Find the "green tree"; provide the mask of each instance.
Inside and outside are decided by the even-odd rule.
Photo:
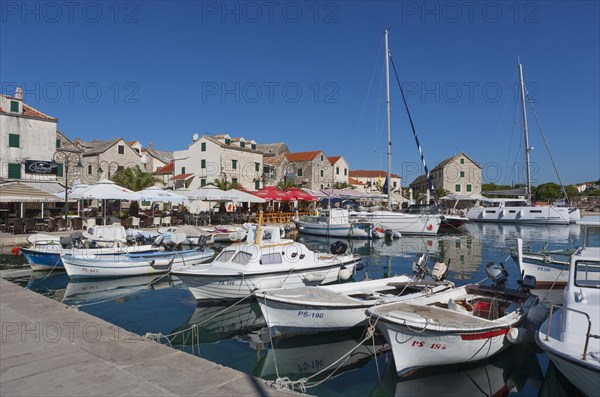
[[[138,167],[129,167],[115,173],[111,180],[118,185],[134,191],[138,191],[154,185],[157,183],[163,183],[161,178],[152,173],[143,171]]]
[[[354,188],[354,186],[346,182],[337,182],[333,185],[334,189],[340,190],[346,188]]]
[[[440,188],[436,188],[435,191],[438,198],[444,197],[445,196],[451,194],[451,192],[446,189]]]
[[[596,189],[592,190],[586,191],[586,196],[593,196],[595,197],[600,196],[600,189]]]
[[[532,195],[533,199],[543,201],[552,202],[557,199],[563,197],[562,189],[558,184],[552,182],[546,183],[533,188],[532,189]]]
[[[239,187],[239,183],[236,181],[228,181],[226,177],[222,179],[216,179],[211,183],[208,184],[213,185],[222,190],[230,190]]]
[[[567,186],[566,188],[566,192],[569,198],[574,197],[579,195],[579,191],[573,186]]]

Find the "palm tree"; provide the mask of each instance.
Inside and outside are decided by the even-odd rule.
[[[276,186],[278,189],[282,190],[286,190],[293,187],[302,187],[290,180],[282,180],[284,181],[280,181]]]
[[[154,185],[157,183],[163,183],[161,178],[157,177],[154,173],[142,171],[139,167],[129,167],[115,173],[111,180],[118,185],[134,191],[138,191]]]
[[[239,185],[237,181],[228,181],[226,177],[222,178],[224,179],[216,179],[211,183],[208,185],[212,185],[217,187],[218,189],[223,190],[230,190],[239,187]]]

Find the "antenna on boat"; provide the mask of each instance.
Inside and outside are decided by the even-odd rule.
[[[384,32],[385,50],[385,58],[386,80],[386,100],[387,122],[387,141],[388,145],[387,150],[387,189],[388,209],[391,209],[391,131],[390,108],[390,95],[389,72],[389,61],[388,34],[387,28]]]
[[[525,155],[526,176],[527,180],[527,198],[529,203],[531,203],[531,186],[530,163],[529,153],[532,149],[529,145],[528,131],[526,114],[525,95],[524,79],[523,78],[522,65],[519,58],[518,63],[518,67],[520,83],[521,104],[522,108],[524,133]]]

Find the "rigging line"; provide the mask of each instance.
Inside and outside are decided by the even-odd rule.
[[[361,114],[358,121],[358,125],[355,131],[353,143],[351,148],[352,148],[350,153],[349,160],[352,160],[353,154],[353,150],[356,146],[356,142],[358,138],[359,133],[364,117],[365,112],[369,97],[369,93],[371,92],[371,88],[374,80],[375,72],[379,63],[380,56],[383,46],[384,42],[382,38],[380,45],[375,63],[373,67],[369,84],[363,105],[361,110]]]
[[[529,100],[530,106],[533,112],[534,116],[546,148],[550,158],[552,164],[561,186],[562,191],[566,200],[569,200],[566,190],[563,183],[558,171],[557,167],[551,152],[539,119],[536,111],[533,105],[533,103],[525,86],[525,92],[526,96]]]
[[[415,140],[426,175],[429,190],[433,196],[435,204],[438,205],[438,200],[437,193],[433,187],[433,183],[426,163],[422,149],[417,136],[415,127],[408,107],[406,98],[403,91],[392,56],[388,55],[391,62],[398,85],[399,86],[403,101]]]
[[[510,99],[510,95],[507,95],[505,103],[499,124],[497,130],[492,147],[497,147],[497,142],[498,142],[503,123],[506,115],[508,106]],[[514,86],[517,76],[517,72],[515,71],[512,82],[510,86]],[[491,161],[493,157],[494,151],[490,151],[489,157],[488,158],[488,162],[492,162]],[[508,157],[510,152],[507,152],[507,157],[506,164],[508,164]],[[512,140],[512,132],[511,134],[511,142]],[[514,127],[514,122],[513,125]]]

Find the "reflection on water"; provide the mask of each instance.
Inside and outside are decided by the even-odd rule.
[[[19,284],[69,305],[76,305],[82,310],[138,334],[152,333],[173,334],[169,339],[174,347],[246,373],[273,380],[277,372],[293,380],[314,375],[355,346],[361,338],[351,334],[327,333],[275,339],[272,346],[256,301],[245,301],[233,306],[229,303],[197,306],[197,302],[176,276],[156,276],[70,282],[65,272],[43,273],[35,272],[31,276],[17,280]],[[571,391],[561,382],[561,389],[553,389],[546,385],[553,375],[550,370],[542,388],[539,376],[539,366],[545,372],[549,360],[545,354],[537,354],[520,346],[481,364],[462,368],[438,368],[420,371],[411,378],[397,379],[391,353],[373,354],[386,346],[382,340],[374,345],[363,345],[346,359],[333,376],[317,387],[307,390],[311,394],[321,396],[373,395],[424,396],[436,393],[442,396],[454,391],[457,395],[508,394],[515,396],[531,396],[547,390]],[[389,242],[382,240],[358,240],[349,242],[350,249],[362,257],[363,269],[357,272],[354,280],[371,279],[409,273],[416,253],[428,253],[431,260],[450,261],[449,279],[460,285],[486,278],[484,265],[489,262],[503,262],[510,276],[509,286],[515,286],[520,275],[517,265],[509,256],[511,250],[515,249],[517,236],[529,241],[535,249],[547,244],[549,249],[571,248],[580,245],[582,236],[578,226],[522,226],[472,223],[464,226],[465,233],[427,237],[405,237]],[[312,249],[327,251],[335,240],[301,235],[298,239]],[[552,291],[551,301],[562,299],[562,291]],[[552,391],[545,395],[557,395]]]
[[[528,343],[514,346],[490,359],[467,365],[429,367],[404,377],[398,378],[393,360],[387,368],[382,382],[372,395],[379,396],[390,396],[394,395],[398,397],[415,396],[461,396],[498,396],[521,392],[534,392],[541,387],[543,375],[532,346]]]

